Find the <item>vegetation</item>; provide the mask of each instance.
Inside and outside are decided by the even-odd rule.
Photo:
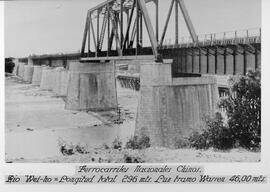
[[[228,127],[224,125],[223,119],[219,113],[217,113],[215,118],[210,119],[206,119],[206,128],[201,131],[203,132],[195,132],[190,136],[188,140],[189,140],[190,147],[193,147],[197,149],[207,149],[212,147],[215,148],[224,150],[232,148],[234,144],[234,141],[232,135],[233,135],[231,131]]]
[[[258,148],[260,146],[261,138],[261,76],[260,69],[256,71],[249,71],[246,76],[242,76],[236,81],[231,80],[233,83],[232,90],[233,94],[231,94],[228,98],[221,101],[220,105],[226,109],[228,118],[228,126],[232,133],[233,139],[238,142],[240,146],[250,149]]]
[[[129,140],[126,144],[126,148],[129,149],[145,149],[150,147],[150,138],[146,136],[140,136],[142,137],[135,136],[130,139]]]
[[[8,73],[12,73],[13,71],[13,69],[15,65],[13,61],[13,58],[5,58],[5,72]]]
[[[211,147],[219,149],[229,149],[233,147],[242,147],[251,150],[255,150],[260,149],[261,137],[261,74],[259,70],[254,71],[249,71],[246,76],[241,76],[236,79],[229,79],[232,84],[231,90],[231,94],[220,102],[219,106],[225,108],[228,119],[226,125],[219,114],[214,119],[210,119],[206,120],[206,128],[201,132],[195,132],[189,137],[190,146],[199,149],[207,149]]]

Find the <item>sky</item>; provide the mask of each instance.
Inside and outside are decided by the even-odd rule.
[[[33,54],[42,54],[65,53],[78,52],[81,46],[87,10],[104,1],[98,0],[41,0],[31,1],[22,0],[18,1],[6,1],[4,10],[5,42],[5,56],[24,57]],[[252,28],[257,28],[261,27],[261,0],[184,0],[195,29],[198,35],[203,34],[240,30]],[[160,0],[159,13],[160,11],[159,19],[160,23],[159,32],[161,35],[171,0]],[[167,42],[173,42],[174,36],[174,16],[173,13],[169,24],[167,33],[165,38]],[[179,33],[180,37],[189,35],[181,14],[178,19],[180,24]],[[150,2],[147,7],[154,26],[154,6]],[[144,37],[144,42],[147,44],[148,39]]]

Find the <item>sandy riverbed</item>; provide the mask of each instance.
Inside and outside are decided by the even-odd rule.
[[[69,111],[64,109],[64,98],[58,97],[51,92],[47,91],[42,91],[36,86],[22,83],[19,79],[12,77],[7,77],[5,83],[5,153],[7,162],[106,162],[123,162],[125,154],[134,154],[141,157],[144,162],[243,162],[256,162],[260,161],[260,153],[251,152],[241,149],[235,149],[228,152],[215,151],[211,150],[206,151],[202,151],[191,149],[179,149],[175,150],[160,148],[151,148],[139,151],[102,149],[99,148],[105,144],[110,146],[114,139],[118,137],[125,142],[129,138],[133,135],[135,126],[135,117],[137,105],[138,92],[118,87],[118,99],[121,110],[120,119],[117,113],[113,111],[100,113]],[[60,144],[63,142],[75,145],[84,146],[90,150],[89,154],[80,155],[76,154],[69,156],[64,156],[60,151]]]

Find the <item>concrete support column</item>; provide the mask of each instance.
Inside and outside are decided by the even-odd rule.
[[[23,63],[18,63],[18,76],[22,78],[23,78],[24,72],[24,68],[25,64]]]
[[[43,90],[52,90],[52,83],[54,83],[54,80],[53,82],[52,77],[53,69],[49,67],[45,66],[44,66],[42,70],[42,75],[40,85],[40,89]]]
[[[14,62],[15,65],[12,72],[13,75],[17,76],[18,74],[19,63],[18,59],[15,59]]]
[[[65,109],[74,110],[91,110],[95,111],[102,110],[108,110],[113,109],[117,107],[117,103],[115,81],[114,64],[110,62],[101,62],[97,63],[87,62],[89,63],[72,62],[69,66],[70,73],[69,77],[68,90]]]
[[[43,70],[42,66],[34,66],[33,75],[32,81],[32,85],[40,85],[42,76],[42,68]]]
[[[61,70],[64,68],[60,67],[58,67],[54,69],[55,77],[55,82],[53,86],[52,91],[57,94],[58,91],[59,93],[58,89],[59,91],[61,84]]]
[[[59,67],[55,69],[55,83],[53,88],[53,92],[59,96],[67,96],[68,79],[69,75],[67,74],[69,74],[67,70],[62,67]]]
[[[28,57],[28,65],[29,65],[33,66],[34,64],[33,59],[30,57]]]
[[[56,93],[60,96],[67,96],[68,87],[69,77],[69,71],[65,69],[64,68],[61,72],[60,76],[60,80],[61,84],[60,83],[60,88],[59,91],[58,89]]]
[[[171,73],[171,64],[149,62],[151,63],[141,63],[141,89],[137,113],[135,135],[140,136],[145,135],[149,137],[152,146],[158,146],[174,148],[179,140],[183,139],[191,134],[194,130],[198,130],[203,124],[203,118],[206,116],[212,116],[216,111],[216,104],[218,96],[218,92],[215,77],[200,77],[172,78]]]
[[[27,83],[31,83],[32,81],[34,67],[33,66],[25,65],[24,68],[23,80]]]

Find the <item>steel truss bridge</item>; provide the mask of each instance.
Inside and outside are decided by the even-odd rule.
[[[261,58],[261,28],[202,35],[197,35],[185,5],[184,0],[165,0],[170,4],[165,23],[162,27],[159,20],[159,0],[108,0],[90,9],[87,13],[80,56],[76,56],[82,61],[94,62],[116,60],[155,60],[160,62],[164,59],[173,59],[172,70],[174,76],[186,74],[245,74],[249,68],[256,69],[260,67]],[[179,19],[181,12],[189,33],[189,37],[179,37]],[[174,15],[174,40],[165,39],[170,20]],[[150,17],[147,4],[152,4],[151,13],[155,15],[154,19]],[[145,44],[144,38],[149,39],[148,44]],[[68,60],[68,56],[61,56]],[[42,59],[48,59],[47,55]],[[162,28],[161,36],[159,33]]]
[[[87,13],[82,45],[81,52],[81,61],[119,60],[135,60],[154,59],[157,61],[162,61],[162,59],[173,59],[173,70],[175,74],[179,72],[184,73],[218,73],[227,74],[246,73],[248,67],[254,68],[258,68],[260,64],[261,38],[261,29],[256,29],[205,35],[197,35],[185,5],[184,0],[174,0],[168,1],[170,4],[166,19],[161,36],[159,36],[159,0],[108,0],[91,9]],[[173,43],[165,41],[165,37],[173,11],[175,16],[174,23],[174,34],[175,38]],[[179,38],[179,13],[181,12],[190,35],[188,38]],[[152,2],[155,6],[155,18],[153,22],[150,18],[149,11],[145,5]],[[238,59],[238,55],[243,56],[242,69],[237,71]],[[248,55],[254,55],[253,66],[248,66]],[[150,41],[150,46],[143,46],[143,39],[146,35]],[[203,63],[202,58],[206,58],[204,70],[202,67]],[[230,55],[232,58],[231,67],[228,66]],[[142,30],[144,25],[147,30]],[[152,24],[155,23],[155,30]],[[94,45],[92,49],[90,44]],[[233,69],[228,71],[229,67]],[[219,71],[222,67],[222,72]]]

